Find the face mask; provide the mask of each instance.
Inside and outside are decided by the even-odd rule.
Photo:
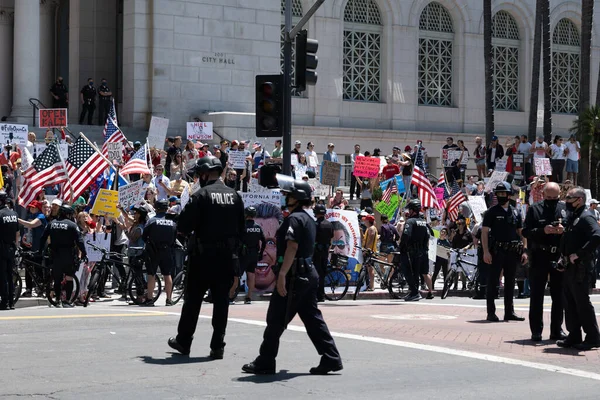
[[[94,85],[94,82],[89,82],[89,85],[92,86]]]
[[[286,207],[291,210],[292,209],[297,205],[297,201],[296,200],[291,198],[291,196],[286,196],[285,200],[286,202]],[[289,200],[293,200],[293,202],[291,201]]]
[[[208,181],[207,175],[203,175],[199,177],[198,181],[200,185],[200,187],[203,187],[207,185]]]
[[[566,210],[572,212],[576,210],[576,208],[574,204],[572,203],[566,203]]]
[[[556,208],[557,205],[559,201],[558,199],[548,199],[544,200],[545,205],[552,209]]]
[[[63,83],[63,80],[59,80],[58,83],[61,84]]]
[[[102,85],[105,85],[103,86],[107,85],[107,82],[102,82]]]
[[[514,200],[510,199],[509,202],[510,205],[514,207],[516,207],[516,200]]]
[[[507,204],[509,200],[508,197],[497,197],[498,201],[499,204],[503,206]]]

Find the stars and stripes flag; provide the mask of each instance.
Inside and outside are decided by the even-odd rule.
[[[438,200],[439,205],[441,210],[445,209],[446,207],[446,201],[450,198],[450,194],[447,187],[446,182],[446,178],[445,173],[442,169],[440,176],[437,183],[437,187],[439,188],[443,188],[444,192],[442,201],[441,202]]]
[[[58,147],[56,143],[50,143],[46,148],[31,164],[23,173],[22,175],[25,180],[23,186],[20,191],[18,199],[21,206],[26,207],[30,202],[34,200],[43,187],[61,184],[67,181],[67,173],[65,165],[61,159]]]
[[[98,151],[94,148],[81,136],[80,136],[69,150],[69,155],[65,163],[69,179],[62,187],[61,198],[67,201],[73,201],[83,192],[95,182],[97,177],[107,168],[107,162]]]
[[[135,153],[133,154],[131,158],[123,167],[119,172],[124,175],[133,174],[151,174],[148,164],[148,159],[147,157],[148,153],[147,142]]]
[[[419,146],[415,160],[411,183],[411,184],[416,186],[418,190],[418,196],[421,202],[423,208],[439,208],[439,207],[434,190],[425,173],[423,154],[420,146]]]
[[[385,201],[388,205],[391,199],[391,198],[394,193],[398,194],[398,189],[396,183],[396,177],[394,176],[386,188],[382,195],[382,201]]]
[[[102,154],[106,157],[108,154],[108,147],[107,143],[122,143],[128,141],[118,126],[116,112],[114,102],[113,100],[110,107],[104,129],[103,134],[104,139],[104,143],[102,147]],[[124,146],[123,147],[123,153],[125,156],[126,152]]]
[[[457,182],[454,181],[451,188],[452,190],[451,196],[448,202],[448,215],[451,220],[454,221],[458,218],[459,206],[463,203],[467,201],[467,199],[461,190]]]

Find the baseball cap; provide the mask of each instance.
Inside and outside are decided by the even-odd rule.
[[[38,210],[42,210],[43,206],[43,204],[39,201],[35,200],[31,202],[30,202],[27,208],[37,208]]]
[[[299,140],[296,140],[295,143],[295,145],[300,145],[303,143]]]
[[[497,136],[493,136],[491,140],[493,141],[497,141],[498,139],[498,137]]]
[[[328,147],[334,147],[335,146],[334,143],[330,143],[329,142]]]
[[[253,143],[253,148],[255,149],[259,147],[262,147],[262,144],[259,142],[257,141]]]
[[[231,143],[231,146],[239,145],[239,142],[237,140],[233,140]]]
[[[410,145],[406,145],[408,146],[405,146],[404,151],[411,151],[412,149]]]
[[[594,199],[593,198],[590,202],[590,204],[600,204],[600,202],[598,200]]]
[[[368,215],[363,218],[367,221],[375,222],[373,221],[375,221],[375,217],[372,215]]]
[[[400,151],[400,148],[398,146],[394,146],[393,149],[393,150],[397,150]]]
[[[59,199],[54,199],[51,204],[53,205],[62,206],[63,202]]]
[[[178,197],[176,196],[172,196],[169,198],[169,202],[174,202],[178,200]]]

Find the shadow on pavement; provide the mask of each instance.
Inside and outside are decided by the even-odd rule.
[[[504,342],[506,343],[515,344],[519,345],[537,347],[547,346],[555,344],[555,341],[546,340],[539,342],[535,342],[530,339],[520,339],[516,340],[509,340]]]
[[[283,381],[287,381],[291,379],[303,376],[310,376],[311,374],[307,372],[305,373],[291,373],[287,370],[282,370],[277,373],[273,375],[257,375],[244,373],[245,375],[241,377],[235,378],[232,380],[239,382],[250,382],[260,384],[278,382]]]
[[[547,354],[555,354],[568,355],[580,357],[584,357],[584,354],[582,354],[576,349],[572,348],[550,347],[551,348],[547,348],[543,349],[543,352]]]
[[[155,358],[151,356],[143,356],[137,357],[142,361],[148,364],[161,365],[173,365],[195,363],[202,363],[206,362],[213,361],[213,359],[207,356],[201,357],[193,357],[185,356],[175,353],[170,353],[170,357],[166,358]]]
[[[466,321],[467,323],[482,324],[497,324],[502,323],[505,321],[494,322],[486,320],[488,319],[483,319],[481,320],[476,320]]]

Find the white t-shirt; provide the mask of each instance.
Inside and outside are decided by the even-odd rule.
[[[565,145],[569,151],[567,157],[568,160],[577,161],[579,160],[579,153],[577,152],[577,148],[578,146],[580,149],[580,144],[577,140],[574,144],[569,141],[568,140],[565,144]]]
[[[168,198],[168,194],[167,192],[163,186],[158,183],[162,181],[166,187],[170,187],[170,182],[169,178],[163,175],[160,175],[153,178],[152,182],[156,188],[157,190],[157,200],[163,200]]]
[[[317,168],[319,164],[319,162],[317,154],[315,151],[310,151],[308,150],[304,153],[306,158],[307,164],[309,168]]]
[[[557,160],[565,160],[566,158],[565,154],[564,153],[567,147],[563,144],[559,146],[555,144],[552,144],[550,148],[551,148],[552,154],[552,159]]]
[[[546,155],[547,143],[545,142],[540,143],[536,140],[532,145],[532,146],[535,150],[534,155],[534,159],[541,158],[546,158],[547,156]]]
[[[494,163],[496,160],[496,147],[492,148],[491,151],[490,162]]]

